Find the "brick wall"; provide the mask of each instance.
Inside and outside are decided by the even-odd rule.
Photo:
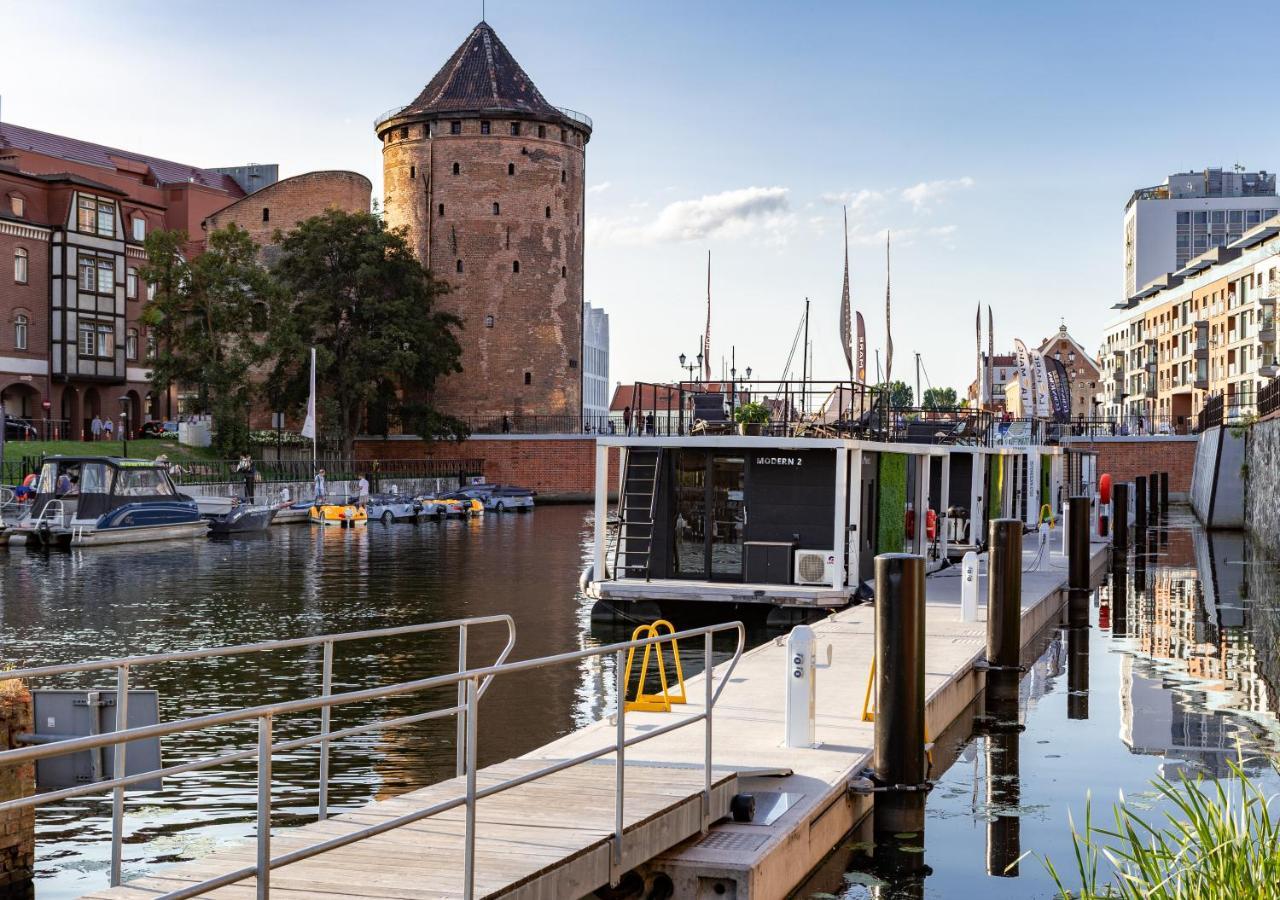
[[[479,436],[460,442],[424,442],[416,439],[396,440],[358,440],[354,446],[357,459],[434,459],[451,460],[478,459],[482,461],[483,476],[490,482],[518,485],[538,491],[541,499],[561,501],[591,501],[594,496],[595,461],[595,439],[575,436],[519,437]],[[617,482],[616,452],[611,455],[611,485]]]
[[[580,413],[585,174],[584,135],[560,122],[517,121],[521,134],[510,135],[512,119],[492,118],[490,134],[481,134],[479,117],[459,116],[462,134],[450,134],[450,115],[437,120],[435,136],[428,138],[424,121],[391,128],[383,133],[385,218],[392,227],[403,228],[423,263],[452,288],[439,305],[461,317],[465,326],[458,336],[463,352],[463,373],[443,380],[433,399],[439,408],[454,415],[571,414]]]
[[[23,896],[22,884],[31,881],[34,864],[34,808],[0,813],[0,896]],[[34,731],[30,694],[19,681],[0,681],[0,751],[19,747],[14,738],[16,734]],[[0,768],[0,801],[29,796],[34,792],[34,763]]]
[[[1108,438],[1086,439],[1064,439],[1063,443],[1077,448],[1093,450],[1098,453],[1098,474],[1111,474],[1113,482],[1132,481],[1135,476],[1165,471],[1169,471],[1169,489],[1172,494],[1190,494],[1197,443],[1194,436],[1151,436],[1130,439]]]
[[[371,204],[371,182],[361,174],[347,171],[317,171],[283,179],[210,215],[206,220],[206,229],[210,231],[234,224],[248,232],[259,245],[269,245],[276,229],[288,231],[301,221],[334,208],[350,212],[368,212]],[[264,222],[264,209],[268,216]]]

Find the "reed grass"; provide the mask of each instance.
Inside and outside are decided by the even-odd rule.
[[[1181,775],[1176,782],[1161,778],[1152,781],[1158,800],[1168,801],[1162,818],[1148,812],[1141,815],[1122,798],[1113,808],[1114,826],[1102,827],[1094,824],[1091,799],[1087,798],[1083,831],[1071,819],[1076,886],[1070,888],[1050,858],[1043,861],[1061,896],[1073,900],[1120,898],[1127,900],[1280,900],[1280,819],[1271,808],[1277,797],[1269,797],[1238,763],[1231,762],[1231,776],[1221,779]]]

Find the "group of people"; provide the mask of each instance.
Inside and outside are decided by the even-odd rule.
[[[90,429],[93,441],[104,440],[112,440],[114,427],[110,417],[100,418],[96,413],[91,422]]]
[[[324,505],[328,497],[326,474],[324,467],[319,467],[314,478],[314,506]],[[355,502],[356,506],[363,508],[368,505],[370,494],[370,484],[367,473],[361,473],[357,482],[356,489],[357,498]]]

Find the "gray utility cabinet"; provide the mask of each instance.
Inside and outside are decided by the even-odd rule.
[[[744,541],[745,561],[745,579],[746,583],[769,584],[789,584],[792,580],[792,561],[796,546],[796,542],[760,541]]]

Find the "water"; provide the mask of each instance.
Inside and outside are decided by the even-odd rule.
[[[1023,858],[1014,878],[988,875],[988,846],[996,872],[1025,850],[1070,866],[1069,810],[1080,820],[1088,790],[1098,811],[1123,791],[1128,798],[1142,797],[1152,775],[1201,771],[1222,774],[1239,751],[1273,791],[1280,786],[1263,761],[1276,754],[1280,568],[1257,559],[1239,536],[1215,536],[1211,545],[1185,516],[1176,516],[1144,555],[1130,560],[1122,616],[1108,585],[1091,602],[1089,631],[1051,630],[1022,686],[1019,707],[1025,733],[973,738],[968,718],[937,740],[938,786],[929,798],[924,857],[933,875],[876,892],[876,896],[1022,898],[1054,895],[1038,857]],[[407,624],[503,612],[516,618],[516,658],[543,656],[626,638],[627,628],[591,625],[589,603],[575,588],[591,537],[590,509],[574,505],[466,522],[342,531],[288,525],[251,540],[188,542],[43,555],[14,548],[0,567],[0,641],[4,661],[34,665]],[[253,832],[255,768],[247,763],[167,779],[161,791],[128,793],[124,876],[135,878]],[[481,764],[493,763],[541,745],[605,714],[613,688],[612,661],[592,659],[496,681],[480,706]],[[312,694],[319,685],[320,655],[319,649],[140,669],[133,686],[159,690],[163,720]],[[348,739],[334,747],[331,805],[344,808],[451,777],[454,763],[454,722],[449,718]],[[94,798],[42,809],[38,817],[38,897],[69,897],[107,885],[109,800]],[[452,671],[457,661],[453,634],[341,646],[335,654],[335,691],[378,685]],[[316,811],[317,752],[311,749],[276,756],[275,826],[308,822]],[[853,836],[800,894],[864,898],[877,875]],[[252,725],[165,740],[166,765],[253,743]],[[334,727],[451,705],[451,695],[396,699],[335,714]],[[493,659],[505,639],[499,627],[470,636],[472,663]],[[283,739],[315,732],[315,717],[278,723]],[[701,670],[700,653],[685,656],[686,676]],[[110,676],[59,683],[109,687]],[[758,627],[750,632],[752,645],[771,635]],[[1087,671],[1087,689],[1068,690]]]
[[[1168,805],[1152,796],[1150,780],[1158,776],[1230,775],[1229,762],[1239,759],[1270,795],[1280,792],[1280,780],[1269,761],[1279,759],[1277,635],[1280,630],[1280,566],[1256,557],[1242,535],[1207,535],[1184,513],[1175,512],[1146,548],[1132,550],[1125,578],[1111,579],[1090,599],[1090,629],[1053,628],[1045,637],[1042,651],[1020,685],[1018,705],[1024,733],[974,737],[968,721],[943,737],[934,753],[951,762],[927,800],[924,840],[924,861],[932,873],[924,877],[890,877],[868,851],[866,828],[849,838],[826,868],[798,896],[835,896],[843,898],[1025,898],[1058,896],[1042,859],[1048,856],[1064,876],[1075,872],[1068,814],[1083,824],[1086,796],[1092,795],[1094,821],[1105,825],[1121,792],[1130,803],[1159,819]]]

